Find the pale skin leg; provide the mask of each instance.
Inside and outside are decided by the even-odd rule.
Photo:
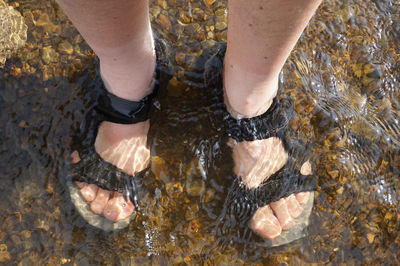
[[[242,0],[230,0],[229,5],[229,16],[228,47],[225,65],[225,84],[227,99],[233,114],[239,113],[249,117],[262,113],[266,110],[277,88],[277,75],[292,48],[320,1],[246,1],[246,5],[241,6]],[[113,1],[101,0],[95,1],[59,0],[59,3],[89,44],[100,58],[101,72],[107,88],[120,97],[136,101],[149,93],[148,87],[154,70],[155,58],[148,14],[148,1]],[[132,174],[144,168],[148,164],[149,152],[145,146],[149,122],[126,126],[104,122],[101,127],[96,142],[96,149],[103,158]],[[91,185],[80,184],[82,193],[91,204],[93,212],[102,213],[111,220],[121,219],[131,214],[134,208],[131,203],[124,203],[119,196],[109,200],[109,193]],[[234,156],[237,174],[241,171],[247,172],[258,163],[246,163],[240,167],[240,162],[246,162]],[[267,144],[261,145],[265,148],[278,146],[275,140],[266,140]],[[275,168],[279,169],[279,160],[269,157],[269,161],[274,161]],[[237,155],[245,156],[245,152],[240,152],[237,144],[234,149]],[[295,198],[299,202],[306,196],[300,193]],[[274,215],[261,215],[263,219],[273,219]],[[73,153],[74,162],[79,160],[79,155]],[[264,232],[258,232],[265,237],[272,237]],[[287,200],[293,203],[284,205],[296,205],[292,198]],[[280,220],[277,227],[285,227]],[[248,181],[249,186],[258,182]],[[255,159],[251,156],[246,156],[250,161]],[[251,150],[244,145],[245,151]],[[123,156],[131,153],[135,156]],[[256,232],[259,228],[252,226]]]
[[[228,0],[228,42],[224,65],[224,79],[225,101],[231,114],[235,117],[253,117],[264,113],[269,107],[277,92],[279,74],[285,62],[307,24],[322,0],[253,0],[249,1],[237,0]],[[243,177],[242,181],[250,188],[256,187],[266,178],[281,168],[287,160],[287,156],[279,139],[275,138],[270,138],[265,140],[233,144],[233,157],[235,164],[234,172]],[[294,219],[300,215],[302,211],[301,203],[307,200],[309,193],[299,193],[258,209],[250,221],[250,228],[262,237],[272,239],[280,235],[281,231],[289,228],[294,225]],[[301,168],[302,174],[311,174],[311,168],[307,161]]]
[[[130,100],[139,100],[151,92],[149,86],[153,77],[156,59],[152,34],[149,17],[149,5],[148,0],[62,0],[57,0],[61,7],[100,59],[100,68],[102,77],[107,89],[119,97]],[[131,175],[146,168],[151,154],[146,146],[149,121],[129,125],[124,125],[107,122],[101,123],[94,147],[101,157]],[[134,207],[131,202],[125,202],[121,194],[116,194],[111,197],[111,193],[96,186],[79,183],[82,194],[86,200],[90,202],[92,211],[114,221],[122,219],[132,214]],[[74,163],[79,161],[79,154],[75,151],[72,155]]]

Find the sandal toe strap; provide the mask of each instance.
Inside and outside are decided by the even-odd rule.
[[[74,181],[84,182],[90,184],[94,184],[103,189],[120,193],[124,196],[125,200],[130,199],[137,209],[139,208],[138,199],[138,189],[137,182],[143,179],[148,169],[148,167],[132,176],[124,172],[112,164],[103,160],[96,151],[86,152],[86,153],[78,163],[72,165],[72,174],[71,179]]]

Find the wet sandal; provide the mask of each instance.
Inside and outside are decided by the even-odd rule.
[[[303,211],[298,218],[294,218],[296,225],[287,230],[282,230],[281,234],[272,240],[263,239],[261,244],[267,246],[277,246],[286,244],[305,236],[312,209],[317,180],[311,175],[301,175],[300,170],[302,165],[311,157],[310,152],[306,144],[299,140],[289,124],[294,115],[292,101],[288,98],[276,96],[271,106],[264,114],[251,118],[236,119],[230,115],[224,103],[222,78],[223,60],[227,46],[223,43],[217,54],[206,63],[205,80],[208,86],[216,88],[223,115],[228,136],[237,142],[267,139],[274,136],[281,140],[288,158],[284,166],[265,180],[256,188],[249,189],[242,182],[240,176],[236,176],[226,198],[222,214],[218,219],[216,227],[222,237],[233,234],[236,241],[240,242],[249,240],[252,233],[248,234],[250,219],[259,208],[295,193],[311,191],[308,201],[301,204]],[[233,228],[239,226],[245,233],[233,232]]]
[[[95,129],[91,133],[92,137],[88,148],[78,148],[79,155],[81,159],[77,164],[71,164],[71,169],[66,181],[70,194],[71,200],[80,214],[86,222],[93,226],[107,231],[123,229],[128,226],[131,220],[135,218],[138,210],[140,210],[139,201],[143,196],[140,188],[143,178],[148,172],[149,167],[139,172],[132,176],[124,172],[112,164],[106,161],[95,151],[94,142],[101,122],[106,121],[122,124],[133,124],[145,121],[149,119],[152,106],[155,105],[155,97],[159,88],[159,80],[163,79],[168,70],[167,61],[165,56],[166,48],[166,44],[155,35],[155,47],[157,55],[157,61],[155,75],[150,85],[153,89],[152,93],[138,101],[130,101],[119,97],[107,91],[99,74],[96,77],[88,86],[96,95],[95,116],[88,119]],[[135,210],[133,214],[124,219],[114,222],[105,218],[104,216],[93,213],[90,208],[90,203],[83,198],[75,181],[94,184],[103,189],[121,193],[126,201],[128,199],[135,205]],[[97,73],[100,73],[98,68]]]
[[[142,180],[148,169],[148,167],[132,176],[124,172],[112,164],[106,161],[94,150],[94,142],[87,148],[79,151],[79,155],[82,159],[77,163],[71,165],[71,172],[68,178],[67,184],[70,191],[71,199],[76,208],[82,217],[91,225],[102,229],[106,231],[122,229],[126,227],[139,209],[137,185]],[[131,101],[120,98],[106,90],[99,74],[93,82],[92,86],[96,89],[98,94],[95,108],[98,114],[96,124],[99,125],[103,121],[108,121],[120,124],[133,124],[145,121],[149,119],[149,113],[158,89],[158,80],[156,76],[152,81],[153,92],[139,101]],[[122,194],[126,201],[129,199],[135,206],[135,213],[124,219],[114,222],[107,219],[104,216],[93,213],[90,208],[90,203],[83,198],[78,187],[73,181],[84,182],[90,184],[94,184],[103,189],[110,191],[114,191]]]
[[[313,175],[302,175],[300,172],[301,167],[310,157],[310,152],[302,141],[296,139],[295,133],[290,127],[289,123],[293,116],[293,112],[292,101],[287,98],[280,99],[276,96],[270,108],[263,114],[259,116],[251,118],[236,119],[231,116],[226,109],[224,118],[227,125],[228,136],[232,138],[237,142],[267,139],[271,137],[276,137],[281,140],[285,151],[288,155],[288,159],[283,167],[268,178],[264,180],[262,184],[256,188],[249,189],[240,181],[242,177],[238,176],[228,194],[228,198],[231,205],[230,212],[235,214],[240,220],[240,224],[248,226],[249,220],[259,208],[286,197],[294,193],[305,192],[312,192],[309,198],[306,202],[301,204],[303,211],[300,216],[294,219],[295,225],[287,230],[282,230],[281,234],[272,240],[266,240],[269,246],[276,246],[286,244],[305,236],[305,230],[308,225],[310,215],[312,210],[314,194],[313,192],[316,188],[316,180]]]

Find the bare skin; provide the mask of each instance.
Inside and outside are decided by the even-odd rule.
[[[247,1],[244,5],[242,0],[229,0],[228,5],[228,42],[224,65],[224,88],[225,102],[230,113],[235,117],[252,117],[262,114],[269,108],[278,89],[278,80],[279,74],[286,60],[319,4],[322,0],[259,0]],[[231,141],[235,166],[234,171],[248,188],[258,187],[264,180],[283,167],[288,157],[280,140],[273,137],[269,139],[235,143]],[[303,210],[301,204],[307,201],[310,193],[298,193],[265,206],[258,209],[251,219],[249,227],[263,238],[272,239],[280,235],[282,231],[290,228],[295,224],[294,219],[300,215]],[[301,168],[301,174],[311,174],[311,168],[307,161]]]
[[[101,75],[107,89],[116,95],[122,98],[135,101],[140,100],[151,92],[150,84],[154,74],[156,56],[155,56],[153,36],[150,26],[148,0],[131,1],[127,0],[59,0],[57,1],[99,58]],[[103,159],[113,164],[127,173],[132,175],[142,170],[148,166],[150,153],[146,145],[149,122],[148,121],[130,125],[124,125],[108,122],[102,122],[95,143],[95,149]],[[126,218],[134,212],[134,206],[131,201],[125,202],[121,194],[112,192],[84,183],[76,183],[80,186],[82,195],[90,204],[91,210],[97,214],[103,214],[108,220],[117,221]],[[74,152],[72,156],[74,163],[80,160],[78,152]]]
[[[107,122],[103,122],[98,133],[95,144],[95,149],[103,159],[119,168],[128,174],[132,175],[144,169],[148,166],[150,158],[150,152],[147,146],[147,135],[149,127],[149,121],[145,121],[134,125],[123,125]],[[117,221],[123,219],[129,216],[135,211],[135,207],[131,201],[126,202],[120,193],[112,192],[100,188],[93,184],[79,183],[78,184],[80,188],[82,196],[90,203],[90,207],[93,212],[97,214],[103,214],[108,220]],[[72,154],[74,164],[79,161],[79,155],[77,151]]]

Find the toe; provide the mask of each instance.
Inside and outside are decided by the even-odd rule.
[[[287,199],[287,204],[289,213],[293,218],[297,218],[302,213],[303,209],[299,202],[297,200],[294,194],[291,194]]]
[[[110,195],[110,191],[105,190],[100,188],[99,187],[95,198],[90,204],[90,207],[91,209],[94,213],[99,214],[103,213],[103,211],[109,199]]]
[[[249,225],[252,230],[259,235],[264,238],[269,239],[273,239],[280,235],[282,230],[282,229],[278,220],[275,216],[269,205],[267,205],[258,209],[253,216],[250,221]]]
[[[297,193],[295,196],[297,201],[301,204],[303,204],[308,201],[308,200],[310,196],[310,192],[299,192],[301,193]]]
[[[86,201],[91,202],[95,199],[99,188],[95,185],[93,184],[89,184],[83,183],[84,185],[80,190],[81,194]]]
[[[72,163],[74,164],[79,162],[80,161],[80,157],[78,151],[77,152],[76,150],[72,152],[71,155]]]
[[[275,213],[278,219],[281,226],[284,230],[291,228],[295,223],[294,219],[292,217],[289,212],[286,198],[283,198],[279,200],[279,201],[271,203],[270,205],[272,209]]]
[[[114,221],[116,221],[124,219],[131,215],[134,212],[135,208],[131,201],[126,202],[123,197],[120,193],[115,193],[114,197],[108,201],[108,202],[103,212],[103,215],[108,219]]]
[[[306,161],[302,166],[300,170],[300,173],[303,175],[311,175],[312,173],[311,165],[309,161]]]

